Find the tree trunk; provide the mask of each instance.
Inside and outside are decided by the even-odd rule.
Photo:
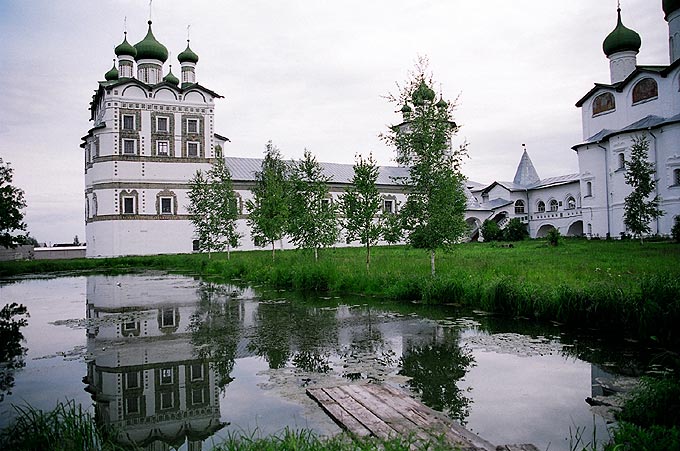
[[[432,277],[436,276],[435,275],[435,250],[431,250],[430,253],[431,274]]]
[[[275,240],[272,240],[271,245],[272,243],[272,261],[276,260],[275,259]]]
[[[227,255],[229,261],[230,259],[230,245],[227,245]]]
[[[318,249],[316,246],[314,249],[315,262],[319,261],[318,260]]]
[[[367,242],[366,247],[366,271],[368,272],[370,268],[370,243]]]

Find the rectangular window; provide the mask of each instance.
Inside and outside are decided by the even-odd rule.
[[[158,141],[157,144],[157,151],[158,155],[168,155],[169,153],[169,142],[167,141]]]
[[[124,139],[123,142],[123,153],[126,154],[135,154],[136,152],[136,141],[132,139]]]
[[[201,364],[192,364],[190,368],[191,370],[191,381],[198,381],[203,380],[203,365]]]
[[[194,134],[198,133],[198,119],[187,119],[187,133],[194,133]]]
[[[133,115],[123,115],[122,124],[123,130],[135,130],[135,116]]]
[[[200,388],[195,388],[191,390],[191,400],[192,404],[200,404],[204,403],[204,391],[202,387]]]
[[[171,214],[173,213],[172,208],[172,198],[169,198],[165,197],[160,199],[161,214]]]
[[[141,409],[140,408],[140,398],[138,397],[128,397],[125,401],[125,406],[127,415],[128,414],[139,414]]]
[[[173,407],[174,405],[174,397],[172,392],[161,392],[160,395],[160,401],[161,405],[160,408],[163,409],[169,409]]]
[[[163,385],[168,385],[173,383],[173,369],[171,368],[164,368],[160,370],[160,384]]]
[[[393,206],[393,201],[391,200],[384,200],[383,208],[383,212],[386,213],[394,213]]]
[[[169,122],[168,117],[157,117],[156,120],[156,127],[158,132],[168,132],[169,130]]]
[[[126,331],[132,331],[137,329],[137,323],[135,322],[125,322],[123,325],[123,329]]]
[[[195,142],[188,142],[187,145],[187,155],[190,157],[198,157],[199,155],[199,143]]]
[[[331,204],[331,200],[326,198],[321,200],[321,209],[325,211],[329,209]]]
[[[125,388],[128,389],[136,389],[140,387],[140,376],[139,372],[131,372],[125,374]]]
[[[161,314],[161,327],[173,327],[175,326],[175,322],[174,309],[162,309]]]
[[[135,214],[135,199],[132,197],[124,197],[123,200],[123,214]]]

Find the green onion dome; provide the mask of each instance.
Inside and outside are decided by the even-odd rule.
[[[448,106],[447,102],[443,100],[444,99],[440,97],[440,99],[437,103],[436,106],[439,108],[444,109],[448,107]]]
[[[136,52],[136,61],[147,59],[159,60],[164,63],[168,58],[168,51],[166,47],[157,41],[152,32],[151,26],[152,22],[149,19],[148,24],[149,26],[147,34],[143,40],[134,45]]]
[[[189,40],[187,40],[187,46],[185,50],[178,55],[178,60],[180,63],[189,62],[194,63],[194,64],[198,62],[199,58],[197,54],[192,51],[189,46]]]
[[[641,46],[641,39],[638,33],[624,26],[621,20],[621,9],[617,8],[618,20],[615,28],[605,39],[603,43],[603,50],[607,57],[608,57],[615,53],[625,51],[633,51],[638,52]]]
[[[172,66],[170,65],[169,73],[164,77],[163,76],[163,81],[166,82],[170,83],[174,85],[178,85],[179,84],[179,80],[172,72]]]
[[[412,110],[408,103],[405,103],[403,107],[401,108],[401,112],[404,114],[408,114],[412,112]]]
[[[663,0],[663,10],[665,14],[665,18],[667,19],[670,14],[680,9],[680,0]]]
[[[137,54],[137,50],[127,41],[127,32],[124,32],[125,37],[123,42],[114,49],[115,53],[117,57],[124,56],[130,56],[134,58]]]
[[[119,72],[115,65],[115,60],[112,68],[107,72],[106,72],[104,76],[106,81],[113,81],[118,80],[119,76]]]
[[[426,102],[430,102],[434,100],[436,94],[423,80],[412,94],[412,100],[415,106],[422,106]]]

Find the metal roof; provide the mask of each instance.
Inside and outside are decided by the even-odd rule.
[[[604,129],[587,139],[583,142],[572,147],[574,150],[580,146],[590,144],[598,143],[611,137],[618,134],[637,131],[647,130],[669,124],[673,123],[680,122],[680,114],[678,114],[669,118],[665,118],[653,115],[649,115],[629,125],[618,130],[614,130]]]
[[[560,176],[547,178],[543,179],[538,182],[534,184],[529,186],[528,189],[536,189],[551,186],[569,183],[576,182],[580,181],[580,176],[577,172],[576,174],[571,174]]]
[[[254,181],[256,178],[256,173],[261,170],[262,159],[256,158],[224,157],[226,164],[230,171],[234,181]],[[324,175],[331,178],[331,182],[349,184],[354,174],[354,164],[348,164],[319,162],[323,169]],[[408,177],[408,168],[404,167],[390,166],[379,166],[379,175],[377,181],[377,185],[400,185],[400,183],[394,179],[404,179]],[[295,162],[291,160],[284,160],[289,166]]]

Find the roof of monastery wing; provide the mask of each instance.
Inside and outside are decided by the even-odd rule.
[[[232,180],[245,181],[254,181],[256,172],[261,170],[262,159],[254,158],[226,157],[225,161],[232,175]],[[325,175],[332,178],[332,181],[338,183],[350,183],[354,173],[354,166],[350,164],[330,163],[320,162]],[[398,180],[405,180],[408,176],[408,168],[393,166],[379,166],[379,176],[377,180],[377,185],[396,185],[400,184]],[[294,162],[290,160],[287,160],[288,165]]]
[[[531,185],[537,183],[540,179],[530,158],[526,150],[524,150],[513,180],[513,184],[521,186],[526,186]]]
[[[538,182],[529,186],[528,189],[536,189],[575,182],[578,182],[580,179],[580,174],[576,173],[577,174],[571,174],[554,177],[551,177],[539,180]]]
[[[225,157],[225,162],[231,173],[232,180],[237,181],[255,181],[255,174],[261,170],[262,159],[256,158]],[[330,163],[320,162],[326,176],[331,177],[331,181],[336,183],[349,184],[354,174],[354,166],[350,164]],[[379,166],[379,175],[377,181],[377,185],[401,185],[408,177],[408,168],[395,166]],[[480,204],[470,191],[469,187],[464,187],[467,202],[468,209],[480,209]],[[287,165],[294,162],[290,160],[286,160]],[[472,182],[473,185],[480,185],[475,182]]]
[[[513,201],[501,198],[496,198],[483,203],[474,202],[476,204],[471,206],[468,201],[468,210],[476,210],[489,211],[506,206],[513,203]]]
[[[680,114],[668,118],[664,118],[653,115],[649,115],[629,125],[618,130],[614,130],[604,129],[587,139],[583,142],[572,147],[574,150],[583,145],[598,143],[618,134],[637,131],[646,130],[673,123],[680,122]]]

